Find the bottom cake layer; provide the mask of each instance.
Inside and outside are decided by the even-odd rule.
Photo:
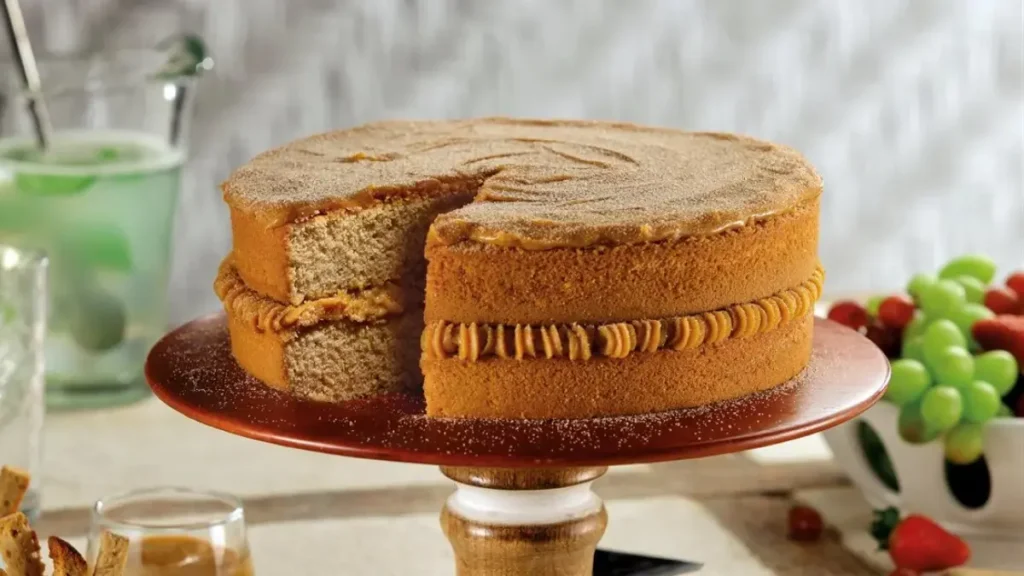
[[[731,338],[715,344],[680,351],[670,350],[633,354],[623,358],[592,358],[586,361],[574,361],[564,358],[518,360],[498,358],[469,362],[456,358],[425,357],[421,360],[428,416],[490,418],[578,418],[649,413],[705,405],[773,388],[795,377],[809,362],[812,347],[813,315],[808,315],[771,331],[747,338]]]
[[[419,358],[418,342],[422,328],[422,313],[417,311],[377,323],[360,323],[344,320],[320,324],[312,328],[284,332],[258,331],[251,322],[243,320],[228,312],[228,324],[233,355],[244,370],[269,386],[290,392],[296,396],[320,401],[339,402],[389,392],[419,389],[421,381],[417,365]]]

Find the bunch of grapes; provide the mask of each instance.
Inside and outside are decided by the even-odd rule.
[[[985,256],[969,255],[954,259],[944,266],[938,275],[920,274],[913,276],[907,287],[908,296],[898,295],[870,299],[864,306],[852,301],[837,302],[830,310],[828,318],[863,332],[890,357],[892,374],[885,399],[899,407],[899,433],[907,442],[922,443],[942,438],[947,460],[957,464],[969,464],[982,456],[984,423],[995,417],[1014,417],[1014,411],[1003,401],[1016,395],[1013,391],[1020,378],[1020,367],[1013,354],[1002,350],[982,351],[972,335],[973,324],[1000,314],[1024,314],[1024,272],[1012,275],[1004,287],[989,287],[996,271],[994,263]],[[1024,400],[1019,403],[1019,416],[1024,417]]]

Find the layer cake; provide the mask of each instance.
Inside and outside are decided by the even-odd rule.
[[[394,391],[424,391],[429,416],[520,418],[583,417],[642,413],[701,405],[771,388],[795,376],[810,359],[813,305],[824,277],[816,255],[821,178],[798,153],[781,146],[736,135],[686,132],[616,123],[490,119],[456,121],[381,122],[313,137],[267,152],[237,170],[222,186],[232,219],[233,251],[221,267],[215,287],[227,311],[234,355],[243,367],[266,384],[315,400],[337,401]]]

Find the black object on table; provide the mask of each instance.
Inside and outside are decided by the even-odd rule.
[[[703,564],[693,562],[611,551],[597,548],[594,559],[594,576],[672,576],[697,572]]]

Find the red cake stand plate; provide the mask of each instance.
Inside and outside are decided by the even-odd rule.
[[[195,420],[231,433],[290,447],[352,457],[438,465],[458,486],[442,513],[442,524],[455,550],[459,575],[590,575],[593,551],[605,527],[605,510],[588,486],[607,466],[705,457],[770,445],[814,433],[850,420],[874,404],[883,395],[889,374],[888,362],[880,350],[860,334],[823,319],[816,319],[812,358],[807,368],[790,382],[767,392],[711,406],[650,415],[572,420],[470,420],[425,418],[423,398],[407,393],[336,404],[300,400],[269,388],[246,374],[232,358],[224,315],[219,314],[192,321],[168,334],[152,348],[144,369],[153,393],[174,409]],[[534,552],[523,555],[523,545]]]

